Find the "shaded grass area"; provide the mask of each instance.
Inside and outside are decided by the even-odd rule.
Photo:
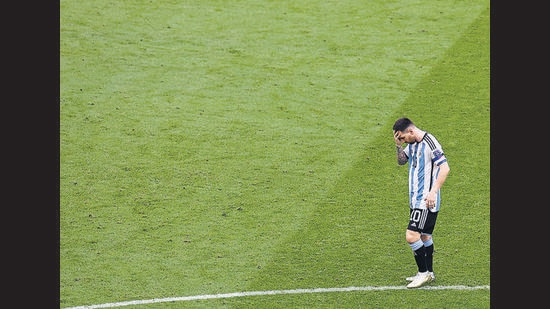
[[[62,307],[77,305],[150,298],[252,290],[342,286],[404,284],[402,277],[414,273],[412,256],[403,239],[407,213],[405,205],[406,171],[396,166],[390,133],[392,120],[405,113],[442,140],[453,170],[444,192],[448,204],[439,218],[436,261],[444,274],[439,284],[488,284],[489,147],[488,16],[487,2],[468,4],[450,1],[433,11],[433,3],[421,1],[414,6],[402,2],[346,3],[240,1],[229,4],[211,0],[199,3],[98,2],[75,5],[61,1],[61,161],[60,186],[61,210],[60,287]],[[411,298],[390,292],[377,293],[367,299],[357,296],[369,293],[355,292],[351,295],[277,296],[203,302],[209,306],[269,305],[334,304],[353,307],[382,303],[397,304]],[[488,304],[488,291],[439,291],[459,304],[464,292],[481,308]]]

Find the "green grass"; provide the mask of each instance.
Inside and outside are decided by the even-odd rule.
[[[416,272],[413,256],[403,237],[407,222],[406,169],[396,164],[391,128],[396,117],[407,116],[441,140],[452,170],[443,190],[443,204],[434,236],[437,285],[490,285],[489,229],[490,183],[489,1],[329,1],[126,1],[60,2],[60,308],[146,299],[251,291],[366,286],[405,286],[403,278]],[[125,308],[311,308],[489,308],[490,290],[390,290],[284,295],[271,295],[130,306]]]

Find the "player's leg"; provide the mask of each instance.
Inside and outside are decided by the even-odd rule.
[[[417,275],[412,278],[413,279],[407,286],[407,288],[417,288],[431,281],[431,274],[428,272],[426,260],[426,248],[421,238],[422,231],[426,223],[427,214],[431,211],[419,209],[411,209],[409,223],[406,232],[406,240],[413,252],[418,271]]]
[[[419,209],[410,209],[410,217],[405,236],[406,240],[413,252],[416,264],[417,264],[418,272],[427,272],[426,259],[426,253],[423,241],[422,242],[421,235],[422,229],[424,226],[427,215],[430,212],[425,210]]]
[[[406,234],[406,240],[413,252],[415,261],[417,266],[418,272],[422,273],[427,271],[426,256],[426,249],[420,237],[420,232],[414,231],[407,229]]]
[[[433,239],[432,234],[435,227],[436,220],[437,218],[438,212],[428,212],[424,226],[421,233],[421,239],[424,245],[426,254],[426,263],[427,269],[430,273],[433,281],[435,281],[435,277],[433,267],[434,242]]]
[[[422,234],[422,238],[425,249],[426,255],[426,263],[427,269],[430,273],[432,277],[432,281],[435,281],[435,277],[433,267],[433,259],[434,247],[433,238],[431,237],[428,238],[423,235]]]

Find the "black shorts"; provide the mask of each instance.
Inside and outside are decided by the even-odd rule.
[[[409,223],[407,229],[409,230],[416,231],[422,234],[427,234],[431,235],[433,232],[437,218],[438,212],[433,212],[427,209],[410,209],[410,214]]]

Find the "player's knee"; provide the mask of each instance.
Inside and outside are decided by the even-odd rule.
[[[426,240],[422,239],[423,242],[425,247],[428,247],[433,245],[433,240],[431,237],[427,239]]]
[[[409,243],[413,243],[421,239],[420,234],[420,233],[409,230],[407,230],[406,233],[406,241]]]

